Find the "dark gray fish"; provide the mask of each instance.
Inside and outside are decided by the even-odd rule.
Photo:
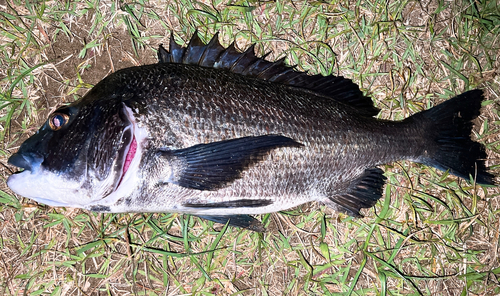
[[[217,222],[263,231],[262,224],[249,215],[285,210],[310,201],[317,201],[353,216],[360,216],[359,209],[372,207],[382,195],[385,178],[378,165],[406,159],[449,171],[454,175],[483,184],[493,184],[493,175],[487,172],[484,162],[486,155],[484,147],[470,139],[472,120],[478,116],[483,98],[481,89],[469,91],[439,105],[398,122],[374,119],[378,111],[351,80],[341,77],[315,75],[311,76],[284,65],[283,60],[272,62],[256,57],[252,46],[242,54],[232,45],[225,49],[219,44],[217,34],[206,46],[195,33],[187,47],[181,47],[171,39],[169,51],[160,46],[158,64],[123,69],[106,77],[81,99],[52,113],[37,133],[23,143],[18,152],[10,157],[9,163],[25,170],[8,177],[7,185],[16,193],[51,206],[77,207],[100,212],[170,212],[189,213]]]

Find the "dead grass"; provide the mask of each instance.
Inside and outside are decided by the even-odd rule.
[[[499,189],[474,186],[456,178],[410,162],[401,162],[386,166],[388,181],[384,198],[360,220],[344,216],[314,203],[282,213],[261,216],[269,231],[262,235],[176,214],[139,214],[101,215],[73,209],[51,208],[12,194],[2,180],[0,189],[0,293],[7,295],[301,295],[496,295],[500,293],[499,274]],[[384,119],[399,120],[471,88],[485,89],[487,100],[475,129],[477,139],[487,146],[491,171],[499,176],[500,166],[500,83],[498,54],[500,47],[500,12],[495,1],[474,2],[462,1],[376,1],[351,4],[347,1],[325,2],[186,1],[152,1],[121,2],[92,0],[85,2],[58,1],[40,2],[0,1],[0,66],[1,176],[5,181],[13,168],[7,165],[7,159],[56,106],[78,99],[94,84],[115,70],[134,65],[154,63],[157,44],[167,43],[171,31],[178,42],[188,40],[196,28],[206,41],[216,32],[221,32],[221,40],[226,45],[235,40],[242,50],[255,41],[261,54],[272,50],[271,59],[287,56],[290,63],[313,73],[343,75],[356,81],[382,110],[379,116]]]

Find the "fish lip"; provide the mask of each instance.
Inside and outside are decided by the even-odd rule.
[[[29,171],[32,173],[38,170],[44,160],[43,156],[38,153],[34,152],[21,153],[17,152],[9,157],[8,162],[10,164],[19,168],[23,169],[24,170],[18,172]]]

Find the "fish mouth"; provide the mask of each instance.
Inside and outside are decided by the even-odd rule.
[[[124,177],[128,170],[137,150],[137,145],[132,128],[132,124],[128,125],[123,132],[121,140],[122,146],[118,152],[117,162],[115,165],[115,177],[116,175],[115,184],[113,187],[113,192],[119,187],[122,182]]]
[[[115,183],[113,188],[113,192],[117,191],[122,184],[124,179],[126,179],[127,173],[133,162],[138,154],[138,143],[136,139],[135,133],[136,125],[134,117],[131,109],[124,104],[122,111],[129,123],[123,131],[121,141],[123,144],[118,153],[117,161],[115,165],[115,177],[116,175]]]
[[[123,130],[121,140],[121,146],[115,159],[114,166],[115,173],[113,174],[114,186],[110,186],[110,191],[105,194],[99,194],[100,198],[95,198],[90,202],[85,204],[84,208],[91,210],[100,209],[103,211],[109,211],[101,209],[108,209],[124,198],[129,198],[142,182],[141,165],[143,156],[144,148],[147,144],[149,138],[147,129],[139,126],[135,118],[134,112],[124,103],[120,114],[125,121],[128,120],[128,124]]]

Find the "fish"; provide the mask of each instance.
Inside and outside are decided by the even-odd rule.
[[[352,80],[341,76],[311,75],[286,65],[283,59],[272,62],[256,55],[253,45],[241,53],[233,43],[226,48],[220,44],[218,34],[205,44],[196,32],[185,47],[177,44],[171,34],[169,50],[160,45],[158,51],[158,63],[121,69],[104,78],[81,98],[54,111],[36,133],[21,144],[19,150],[8,159],[8,163],[20,169],[8,177],[7,184],[13,192],[48,206],[80,208],[101,213],[177,213],[194,215],[215,222],[262,232],[266,229],[254,215],[282,211],[310,202],[318,202],[337,211],[356,217],[362,217],[361,209],[373,207],[382,196],[386,178],[380,165],[407,160],[433,167],[478,184],[495,184],[495,176],[489,172],[485,162],[487,156],[483,145],[471,139],[472,122],[480,113],[483,91],[478,89],[468,91],[431,108],[412,115],[401,121],[380,120],[375,117],[380,111]]]

